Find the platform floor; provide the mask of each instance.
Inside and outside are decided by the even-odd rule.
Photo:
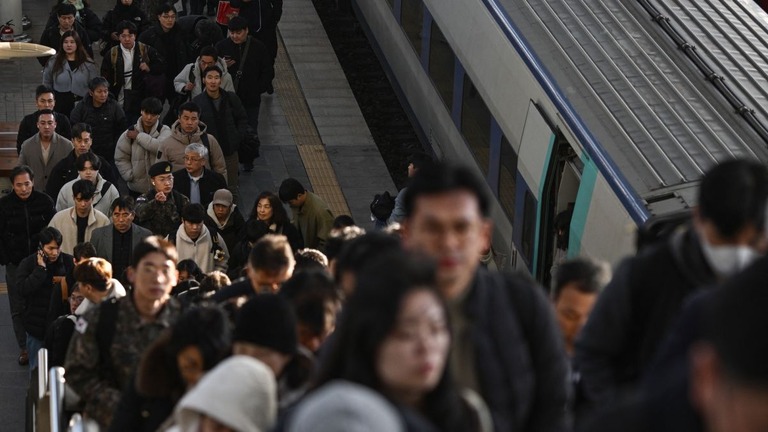
[[[279,24],[280,44],[276,67],[275,94],[263,96],[259,130],[261,141],[261,157],[256,160],[253,172],[240,174],[240,190],[244,201],[240,209],[245,215],[251,210],[255,196],[263,190],[276,191],[282,180],[288,177],[296,178],[327,201],[335,215],[350,214],[361,227],[371,229],[368,206],[374,194],[385,190],[397,191],[393,183],[311,2],[306,0],[285,0],[282,19]],[[3,283],[0,287],[0,419],[0,432],[22,431],[24,426],[24,397],[27,381],[27,369],[16,364],[18,352],[13,336],[7,299]],[[19,121],[27,114],[35,110],[34,89],[41,81],[41,68],[35,59],[0,61],[0,121]],[[27,32],[38,41],[51,6],[50,0],[24,0],[24,11],[35,25]],[[101,18],[114,3],[109,0],[94,0],[92,8]],[[0,267],[0,282],[4,282],[4,268]]]

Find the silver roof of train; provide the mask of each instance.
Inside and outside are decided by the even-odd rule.
[[[768,162],[767,144],[664,31],[637,0],[500,0],[506,11],[589,129],[600,142],[639,195],[648,200],[674,191],[677,196],[659,208],[649,205],[651,212],[657,214],[695,204],[695,181],[716,162],[733,157],[751,157]],[[768,126],[768,16],[749,0],[650,0],[651,4],[669,19],[669,23],[724,80],[759,120]]]

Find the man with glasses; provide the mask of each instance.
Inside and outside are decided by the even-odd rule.
[[[115,152],[115,163],[123,180],[127,182],[129,192],[132,196],[137,197],[147,192],[151,188],[148,168],[156,162],[161,143],[171,135],[170,127],[164,125],[158,120],[163,108],[162,102],[157,97],[150,97],[142,101],[140,118],[137,122],[122,133],[118,140]]]
[[[171,164],[165,160],[156,163],[150,167],[149,174],[151,178],[152,188],[136,200],[136,211],[137,223],[150,231],[155,235],[166,237],[177,229],[181,223],[181,212],[184,207],[189,204],[189,198],[173,189],[174,181]]]
[[[176,190],[189,198],[191,203],[197,203],[202,205],[206,209],[213,199],[214,193],[220,189],[226,189],[227,183],[223,176],[205,167],[208,155],[208,150],[200,143],[194,143],[187,146],[184,157],[185,165],[185,169],[173,172],[175,186]]]
[[[38,133],[25,141],[22,145],[18,161],[19,165],[26,165],[30,167],[35,175],[34,182],[35,189],[39,191],[45,191],[48,180],[52,175],[54,167],[72,151],[73,147],[71,141],[54,132],[57,125],[53,111],[47,109],[39,111],[37,121]]]
[[[192,56],[189,51],[189,46],[185,40],[183,32],[177,22],[176,9],[170,3],[163,3],[156,11],[157,20],[153,26],[140,34],[139,41],[156,49],[165,62],[165,90],[164,95],[171,103],[175,93],[173,80],[186,64],[190,61]]]
[[[112,224],[95,230],[92,235],[91,242],[96,250],[96,255],[109,261],[112,265],[114,276],[123,283],[127,283],[125,272],[132,257],[133,249],[145,238],[151,236],[152,232],[134,223],[135,213],[135,203],[132,197],[119,197],[112,202],[110,213]]]
[[[74,163],[79,156],[87,153],[91,150],[92,144],[92,129],[90,125],[86,123],[77,123],[72,128],[73,140],[72,138],[73,150],[53,168],[52,174],[47,183],[45,192],[55,200],[62,188],[65,184],[74,180],[78,177],[78,171]],[[103,179],[115,185],[117,184],[117,179],[114,168],[104,157],[97,155],[100,167],[99,173]]]

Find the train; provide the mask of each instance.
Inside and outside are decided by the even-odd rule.
[[[684,220],[696,204],[697,185],[703,173],[715,163],[734,157],[768,160],[768,15],[750,0],[353,0],[351,5],[425,145],[442,160],[468,162],[485,181],[493,198],[493,247],[496,263],[500,268],[525,270],[542,282],[549,279],[552,266],[563,256],[590,256],[614,263],[635,252],[638,228]]]

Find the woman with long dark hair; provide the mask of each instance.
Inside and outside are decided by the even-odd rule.
[[[471,391],[460,392],[454,385],[447,365],[451,339],[445,306],[436,290],[435,267],[433,263],[417,255],[401,250],[388,252],[366,265],[360,271],[355,290],[344,307],[324,367],[320,373],[316,391],[321,391],[324,384],[334,381],[341,380],[365,386],[379,393],[396,407],[408,430],[470,431],[485,431],[491,428],[487,407]]]
[[[296,228],[291,224],[287,213],[282,203],[277,195],[269,191],[264,191],[258,195],[248,219],[252,219],[259,220],[267,224],[272,233],[285,235],[294,253],[304,247],[303,239]]]
[[[56,101],[55,111],[69,116],[76,102],[88,95],[90,80],[99,76],[95,63],[88,55],[77,31],[67,31],[62,34],[61,41],[61,46],[58,47],[56,55],[49,59],[44,69],[42,84],[54,90]]]

